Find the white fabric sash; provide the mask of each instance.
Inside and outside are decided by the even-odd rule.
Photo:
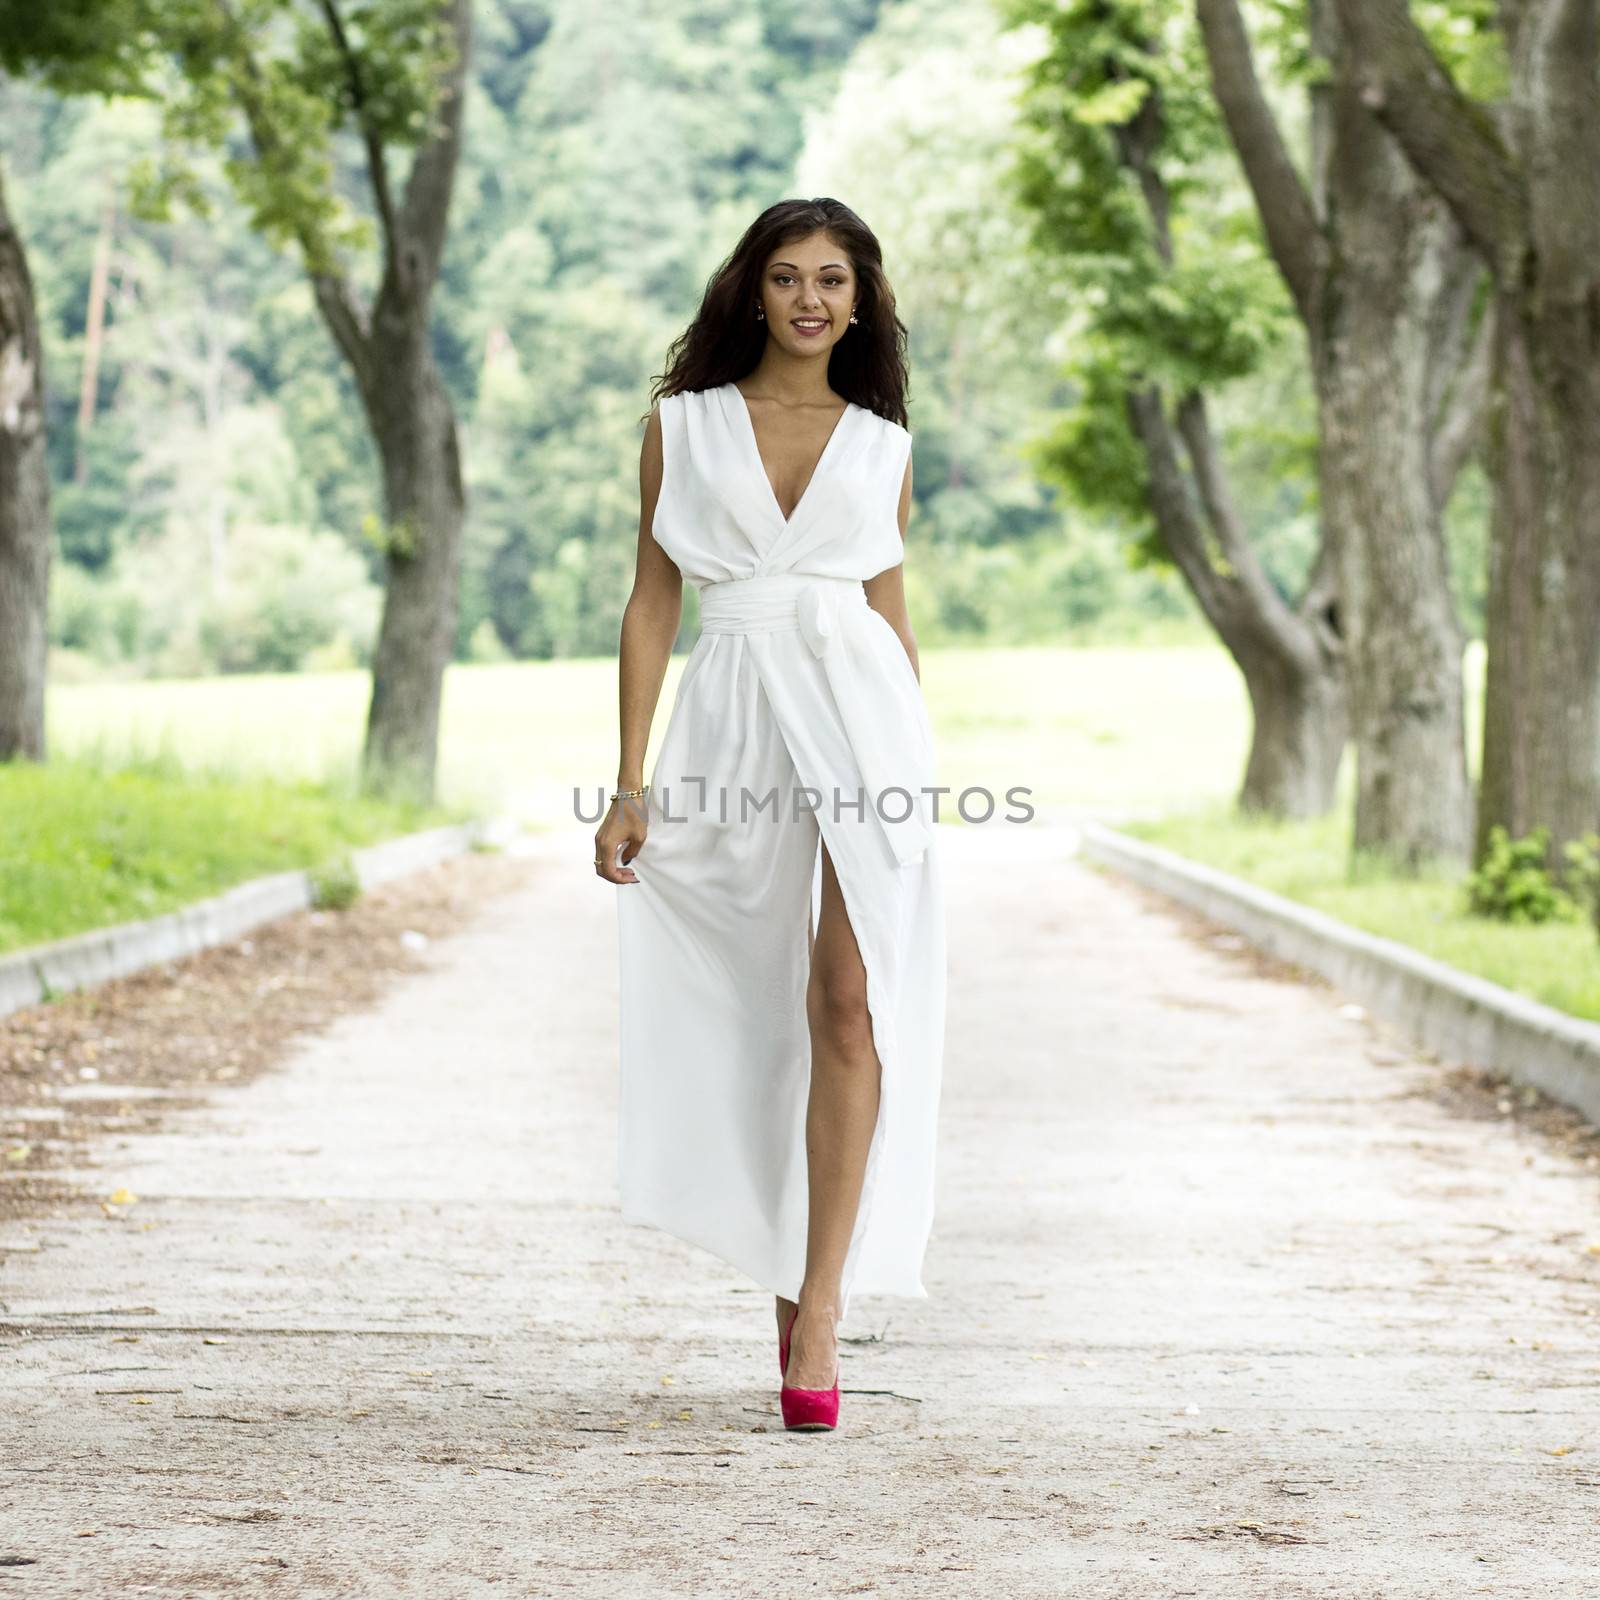
[[[823,667],[867,793],[867,804],[894,856],[902,865],[917,861],[931,842],[919,795],[913,731],[892,719],[893,699],[881,685],[865,686],[859,680],[857,661],[844,636],[850,629],[860,627],[870,609],[861,580],[802,573],[777,573],[705,584],[699,591],[702,633],[744,633],[799,630]],[[899,816],[909,802],[897,792],[882,802],[890,816],[882,816],[878,803],[886,788],[909,791],[910,814]]]

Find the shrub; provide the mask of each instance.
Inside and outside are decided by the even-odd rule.
[[[1572,919],[1581,913],[1578,902],[1554,880],[1545,865],[1550,830],[1542,825],[1520,840],[1512,840],[1502,824],[1491,828],[1489,848],[1481,866],[1468,876],[1466,885],[1471,913],[1515,924],[1529,924]]]
[[[347,852],[310,871],[308,875],[311,883],[313,907],[320,910],[345,910],[359,898],[361,891],[360,881],[352,858]]]
[[[1586,903],[1598,936],[1600,933],[1600,833],[1590,831],[1579,839],[1569,841],[1563,850],[1569,865],[1569,872],[1573,895],[1579,902]]]

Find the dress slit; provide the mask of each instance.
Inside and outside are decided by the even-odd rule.
[[[879,1068],[878,1107],[866,1161],[852,1234],[842,1271],[838,1322],[847,1320],[850,1297],[861,1250],[871,1218],[871,1209],[878,1183],[889,1123],[893,1050],[886,1021],[891,1012],[879,970],[879,956],[873,940],[862,937],[862,922],[857,913],[856,894],[835,850],[829,850],[845,911],[865,973],[870,1030]],[[828,828],[820,808],[815,815],[819,833],[819,849],[813,875],[812,903],[820,903],[821,849],[829,844]]]

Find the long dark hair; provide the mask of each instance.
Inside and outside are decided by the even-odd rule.
[[[829,384],[840,396],[906,427],[906,330],[896,314],[894,296],[883,270],[879,240],[855,212],[835,198],[789,199],[768,207],[748,227],[735,249],[709,279],[698,314],[668,352],[668,369],[651,390],[652,402],[678,392],[709,389],[742,378],[756,367],[768,336],[766,323],[755,316],[765,264],[777,248],[824,230],[848,256],[858,281],[857,320],[834,345],[829,362]]]

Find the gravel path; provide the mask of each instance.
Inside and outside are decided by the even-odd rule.
[[[772,1301],[714,1258],[615,1215],[615,925],[611,891],[592,879],[585,836],[536,840],[531,888],[499,896],[376,1004],[295,1045],[280,1067],[175,1113],[170,1130],[101,1141],[83,1182],[125,1204],[0,1229],[0,1584],[16,1595],[671,1596],[1345,1597],[1588,1596],[1600,1530],[1600,1176],[1543,1135],[1446,1105],[1441,1067],[1415,1058],[1326,988],[1271,969],[1224,935],[1074,858],[1070,829],[945,829],[953,952],[939,1203],[924,1302],[861,1297],[846,1333],[841,1430],[788,1436],[778,1420]]]

